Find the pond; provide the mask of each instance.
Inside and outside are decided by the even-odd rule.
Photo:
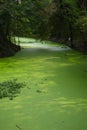
[[[21,38],[21,42],[22,50],[15,55],[15,56],[7,58],[1,58],[0,61],[0,82],[2,82],[10,80],[17,79],[18,82],[25,82],[26,85],[22,88],[21,87],[21,91],[12,101],[8,98],[4,98],[0,99],[0,130],[22,130],[59,130],[86,130],[87,128],[87,56],[82,54],[82,53],[72,50],[71,49],[67,47],[62,45],[62,46],[55,43],[53,44],[49,42],[41,43],[38,41],[33,40],[29,39],[25,39]]]

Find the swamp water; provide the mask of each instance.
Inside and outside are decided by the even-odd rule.
[[[86,130],[87,128],[87,56],[75,51],[71,50],[68,48],[61,46],[56,45],[42,44],[38,43],[37,45],[34,40],[33,43],[24,43],[25,39],[21,44],[24,48],[13,57],[6,58],[0,59],[0,82],[6,81],[11,79],[17,79],[18,82],[25,82],[26,86],[25,85],[22,89],[21,87],[21,93],[16,96],[13,100],[9,100],[9,98],[4,98],[0,99],[0,130],[17,130],[21,128],[24,130]]]

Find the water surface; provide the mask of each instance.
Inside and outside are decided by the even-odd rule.
[[[19,82],[26,82],[26,86],[25,87],[21,89],[21,93],[13,100],[9,100],[9,98],[6,98],[0,99],[0,130],[15,130],[20,129],[15,126],[17,125],[23,129],[24,130],[79,130],[86,130],[87,128],[87,73],[87,56],[80,53],[72,50],[64,46],[60,47],[62,46],[56,44],[52,45],[46,44],[48,43],[40,44],[41,43],[36,44],[36,41],[33,41],[33,43],[23,43],[25,40],[21,44],[24,48],[13,57],[6,58],[0,59],[0,82],[6,81],[7,80],[16,78]]]

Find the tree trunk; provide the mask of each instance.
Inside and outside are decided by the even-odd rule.
[[[70,47],[73,48],[74,48],[73,40],[74,40],[73,34],[73,30],[72,23],[69,23],[70,35]]]
[[[10,37],[11,32],[10,27],[11,21],[11,17],[10,13],[6,10],[4,9],[0,15],[0,57],[4,57],[13,56],[16,52],[20,50],[20,47],[16,45],[11,42],[11,35]]]

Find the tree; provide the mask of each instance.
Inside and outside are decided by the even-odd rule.
[[[73,47],[74,31],[74,24],[78,16],[77,10],[75,6],[74,8],[71,3],[67,2],[63,1],[65,0],[60,1],[54,0],[55,3],[56,1],[56,6],[57,10],[56,11],[52,16],[50,20],[51,22],[52,27],[53,25],[52,30],[52,35],[54,35],[61,39],[68,39],[70,36],[70,46]]]
[[[78,7],[82,9],[83,10],[87,10],[87,0],[77,0],[77,3]]]
[[[1,0],[0,1],[0,57],[8,56],[13,55],[14,55],[16,51],[20,50],[20,47],[16,46],[17,45],[12,44],[11,39],[11,30],[12,16],[11,11],[12,7],[10,7],[14,4],[10,1],[12,0],[7,1],[7,0],[5,2]]]
[[[28,28],[27,27],[28,31],[27,35],[30,37],[32,36],[33,37],[37,38],[46,39],[48,36],[49,31],[48,24],[49,15],[49,11],[48,11],[50,7],[50,1],[48,0],[44,0],[40,1],[42,0],[36,0],[32,1],[30,0],[26,0],[28,1],[24,1],[21,8],[23,9],[22,11],[23,13],[22,18],[26,20],[24,21]]]

